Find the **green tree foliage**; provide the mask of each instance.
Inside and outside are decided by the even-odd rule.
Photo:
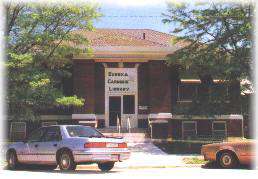
[[[251,80],[251,75],[253,61],[251,55],[252,45],[252,35],[253,25],[252,20],[254,8],[252,4],[222,3],[224,4],[208,3],[201,3],[193,5],[192,3],[168,3],[168,12],[164,14],[163,23],[172,23],[172,32],[177,38],[174,39],[173,43],[183,42],[184,46],[167,59],[169,64],[179,65],[182,71],[188,71],[189,69],[200,78],[201,82],[200,87],[201,92],[198,97],[192,104],[196,107],[191,109],[193,111],[203,111],[200,113],[206,113],[212,111],[212,113],[216,113],[221,107],[223,102],[217,103],[213,101],[225,101],[229,99],[221,95],[217,95],[211,96],[210,93],[214,88],[213,80],[215,77],[227,81],[232,87],[236,94],[239,88],[237,84],[243,79]]]
[[[62,91],[61,86],[63,78],[72,76],[69,70],[72,64],[71,60],[72,54],[77,54],[83,52],[90,52],[89,48],[83,48],[79,45],[88,46],[88,41],[78,33],[72,33],[76,30],[93,30],[93,20],[97,19],[100,15],[97,6],[92,4],[81,4],[78,6],[75,4],[53,4],[49,5],[41,4],[28,4],[10,3],[5,5],[7,18],[5,35],[6,39],[6,49],[7,59],[6,64],[8,75],[8,92],[7,99],[9,116],[19,119],[33,119],[38,115],[37,111],[54,106],[80,106],[84,105],[84,100],[75,96],[65,96]]]
[[[167,23],[173,23],[174,27],[172,31],[178,38],[175,39],[175,43],[181,40],[187,41],[188,45],[178,51],[170,58],[170,62],[178,62],[186,66],[190,66],[199,74],[209,73],[217,75],[224,79],[237,78],[242,79],[250,76],[250,65],[252,61],[250,50],[252,46],[252,34],[253,26],[252,22],[253,12],[253,6],[249,4],[207,4],[209,3],[201,4],[196,4],[194,7],[189,4],[175,4],[169,3],[168,14],[164,14],[165,18],[162,22]]]

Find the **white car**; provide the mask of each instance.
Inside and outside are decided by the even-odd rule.
[[[94,128],[80,125],[53,125],[55,126],[44,127],[37,129],[30,134],[27,139],[22,142],[18,142],[8,145],[6,154],[7,164],[9,169],[15,169],[24,164],[37,164],[48,166],[49,169],[54,169],[59,165],[60,170],[75,170],[77,164],[84,164],[97,163],[99,168],[103,171],[110,171],[114,166],[115,162],[126,160],[130,157],[130,152],[127,147],[127,143],[121,138],[113,138],[105,136]]]

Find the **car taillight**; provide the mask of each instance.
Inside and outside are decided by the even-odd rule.
[[[104,142],[88,142],[90,143],[85,143],[84,146],[84,148],[105,148],[106,147],[106,143]]]
[[[118,148],[127,148],[127,143],[119,143],[118,146]]]

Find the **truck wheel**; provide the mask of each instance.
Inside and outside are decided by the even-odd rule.
[[[74,159],[72,153],[69,151],[63,151],[60,156],[59,158],[59,162],[58,163],[61,171],[62,170],[67,171],[71,170],[75,170],[76,168],[76,162],[75,164]]]
[[[116,162],[106,162],[104,163],[98,163],[98,168],[102,171],[106,172],[111,170],[114,166],[114,163]]]
[[[6,158],[7,162],[7,168],[11,170],[14,170],[18,168],[19,166],[19,165],[16,153],[15,151],[9,151],[7,154]]]
[[[236,167],[238,162],[237,159],[233,153],[229,152],[224,152],[220,155],[219,159],[219,163],[220,167],[225,168],[232,168]]]

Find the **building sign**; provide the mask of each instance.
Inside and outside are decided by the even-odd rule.
[[[105,68],[105,88],[107,93],[110,94],[129,94],[136,93],[137,89],[137,69],[135,68]]]
[[[138,106],[138,109],[141,110],[148,110],[148,106]]]

